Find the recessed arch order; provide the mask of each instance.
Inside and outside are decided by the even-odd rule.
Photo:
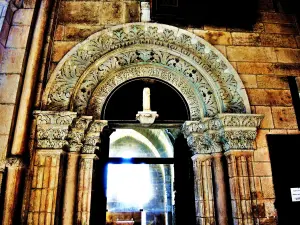
[[[100,118],[103,105],[110,93],[119,85],[131,79],[143,77],[150,77],[160,79],[170,84],[180,92],[189,106],[191,120],[199,120],[204,117],[211,117],[219,113],[250,113],[250,106],[245,89],[237,73],[224,56],[215,48],[204,40],[187,31],[171,26],[153,23],[130,23],[109,28],[94,34],[84,41],[75,46],[70,52],[65,55],[51,75],[43,96],[43,110],[75,111],[83,115],[91,115],[95,118]]]

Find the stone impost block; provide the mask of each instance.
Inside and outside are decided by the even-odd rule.
[[[14,14],[12,25],[26,25],[30,26],[32,21],[33,11],[35,10],[31,9],[18,9]]]
[[[91,2],[81,1],[76,2],[70,1],[63,1],[60,6],[59,19],[59,23],[77,23],[94,24],[98,24],[104,10],[104,2],[99,2],[89,1]]]
[[[261,41],[263,46],[281,47],[285,47],[296,48],[297,46],[296,40],[295,39],[293,35],[289,35],[273,34],[261,34]]]
[[[267,33],[280,34],[299,34],[295,25],[293,24],[270,24],[266,23],[268,24],[264,24],[265,28],[265,32]]]
[[[240,45],[255,46],[259,46],[261,45],[261,41],[260,34],[256,33],[246,33],[234,32],[230,35],[232,35],[233,43],[233,45]]]
[[[240,61],[259,62],[277,62],[276,54],[275,53],[274,48],[268,47],[252,47],[234,46],[231,46],[227,47],[227,52],[228,60],[231,61]]]
[[[248,89],[247,91],[249,99],[251,105],[271,106],[290,106],[292,105],[292,101],[291,94],[289,90],[284,90],[264,89]]]
[[[26,48],[27,44],[28,37],[30,28],[30,26],[11,26],[9,34],[6,44],[7,47],[16,48]]]
[[[52,61],[55,62],[59,62],[67,52],[71,50],[78,42],[74,41],[67,41],[69,42],[63,41],[57,41],[55,42],[54,43],[53,48]]]
[[[2,60],[0,63],[0,73],[22,73],[23,71],[23,62],[25,54],[25,49],[6,49],[3,51]]]
[[[255,107],[256,113],[261,114],[265,115],[264,116],[263,121],[262,119],[261,123],[260,127],[263,128],[274,128],[273,119],[272,114],[271,107],[259,106],[257,106]]]
[[[237,62],[237,71],[241,74],[264,74],[269,75],[267,74],[272,74],[274,73],[272,63],[262,63],[244,62]]]
[[[278,48],[275,50],[278,60],[278,62],[283,63],[300,63],[300,49],[292,49],[282,48]]]
[[[297,124],[296,119],[295,112],[293,107],[272,107],[272,112],[274,123],[275,128],[293,129],[297,128]]]
[[[283,89],[289,89],[289,86],[287,77],[276,76],[268,75],[257,75],[257,84],[258,88]]]
[[[290,75],[295,76],[300,76],[300,62],[299,64],[295,63],[288,64],[286,63],[277,63],[273,65],[273,69],[275,74],[277,75],[281,75],[290,76]]]
[[[20,84],[20,75],[0,75],[0,103],[8,103],[15,104],[16,102],[16,97],[18,93]]]

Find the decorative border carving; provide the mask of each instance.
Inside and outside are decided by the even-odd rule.
[[[59,110],[68,110],[72,96],[79,97],[74,94],[76,90],[75,87],[79,87],[86,81],[82,76],[90,67],[94,67],[101,58],[105,57],[113,51],[121,58],[111,58],[97,66],[93,73],[88,75],[95,78],[96,87],[100,82],[99,77],[111,68],[117,69],[134,62],[148,64],[153,61],[164,66],[168,65],[170,70],[181,70],[182,76],[191,75],[191,80],[196,79],[195,86],[202,86],[202,81],[209,82],[206,86],[206,90],[212,89],[215,103],[211,104],[204,95],[204,102],[209,103],[207,107],[208,108],[215,104],[222,107],[218,112],[228,112],[241,113],[250,112],[250,107],[246,93],[238,75],[224,56],[208,43],[190,32],[166,25],[150,23],[132,23],[113,27],[99,32],[91,36],[85,41],[79,44],[70,51],[61,61],[51,76],[43,97],[43,101],[44,109]],[[165,54],[170,53],[170,61],[164,61],[166,56],[160,57],[161,53]],[[205,116],[215,115],[217,112],[208,112]],[[132,51],[128,53],[128,47],[141,52]],[[141,50],[139,46],[148,46]],[[153,51],[147,51],[144,49],[153,49]],[[200,76],[201,80],[197,80]],[[93,90],[89,90],[91,94]]]

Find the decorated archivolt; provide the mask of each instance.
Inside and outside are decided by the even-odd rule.
[[[221,53],[204,40],[185,30],[166,25],[151,23],[133,23],[113,27],[96,33],[83,42],[74,47],[61,61],[52,74],[46,88],[43,98],[43,110],[74,111],[82,115],[93,116],[100,119],[102,107],[109,93],[119,85],[131,79],[143,77],[151,77],[163,80],[176,88],[182,95],[188,103],[192,120],[198,120],[205,117],[211,117],[219,113],[250,113],[250,108],[247,96],[240,78],[232,66]]]

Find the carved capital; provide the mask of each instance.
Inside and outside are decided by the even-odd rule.
[[[186,138],[192,134],[195,133],[203,133],[208,129],[206,124],[201,121],[187,121],[183,124],[182,128],[182,132]]]
[[[194,133],[189,136],[188,135],[187,141],[189,146],[195,155],[196,154],[209,154],[218,152],[222,152],[222,149],[220,145],[212,139],[208,133],[201,134],[197,133]]]
[[[34,116],[37,122],[36,136],[37,140],[37,147],[41,149],[50,149],[48,148],[56,149],[60,149],[69,144],[67,140],[68,138],[69,127],[77,115],[77,113],[71,112],[65,112],[43,111],[34,111]]]
[[[244,127],[255,128],[259,127],[260,124],[264,116],[265,115],[259,114],[218,114],[217,117],[221,122],[223,127],[240,127],[238,128]]]
[[[105,120],[97,120],[93,121],[88,129],[86,134],[84,138],[84,145],[81,151],[84,154],[92,154],[96,152],[94,151],[100,150],[101,136],[100,138],[101,132],[102,132],[104,127],[107,126],[108,122]]]
[[[9,157],[11,158],[7,158],[6,161],[6,167],[22,168],[26,167],[25,166],[25,164],[24,164],[22,159],[17,157]]]

